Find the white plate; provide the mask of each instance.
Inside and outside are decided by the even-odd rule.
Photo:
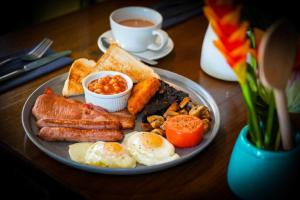
[[[142,52],[135,53],[131,52],[130,53],[152,60],[156,60],[162,58],[166,56],[173,50],[174,46],[174,44],[171,38],[169,37],[167,45],[161,50],[159,51],[151,51],[149,50]],[[111,31],[111,30],[104,32],[103,34],[99,36],[97,43],[100,50],[104,53],[106,50],[104,46],[102,45],[101,38],[104,37],[111,39],[114,39],[112,34]]]

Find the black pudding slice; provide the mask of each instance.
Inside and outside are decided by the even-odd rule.
[[[147,122],[147,116],[156,115],[163,115],[164,113],[172,103],[176,101],[178,104],[182,101],[184,97],[188,97],[188,94],[182,91],[177,90],[173,87],[161,80],[160,83],[160,88],[158,92],[151,98],[149,102],[144,108],[141,114],[142,116],[142,120],[143,122]]]

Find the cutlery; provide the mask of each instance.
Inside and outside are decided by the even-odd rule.
[[[6,80],[10,79],[16,76],[24,73],[35,69],[53,61],[61,57],[71,54],[71,51],[69,50],[65,50],[67,51],[57,52],[59,53],[54,53],[48,56],[38,60],[30,63],[23,66],[23,68],[19,69],[7,74],[0,77],[0,82],[2,82]]]
[[[277,22],[268,29],[260,44],[258,57],[260,66],[259,67],[259,74],[262,81],[266,86],[268,86],[274,90],[277,111],[282,141],[283,146],[284,150],[290,150],[293,146],[293,142],[292,138],[290,120],[287,108],[286,98],[285,93],[285,89],[293,67],[295,59],[296,53],[296,49],[297,39],[295,31],[293,27],[286,21],[281,20]]]
[[[135,55],[127,51],[127,53],[128,53],[137,59],[144,62],[145,63],[152,65],[155,65],[159,62],[152,60],[148,59],[137,55]],[[104,37],[102,37],[101,40],[102,43],[105,48],[105,49],[109,48],[110,44],[110,42],[108,38]]]
[[[31,61],[36,60],[42,57],[44,54],[49,48],[52,45],[53,41],[47,38],[45,38],[36,46],[30,51],[24,55],[11,57],[4,60],[0,62],[0,66],[5,65],[7,63],[17,59],[20,58],[23,60],[27,61]]]

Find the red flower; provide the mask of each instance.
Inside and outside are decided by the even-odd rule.
[[[250,42],[247,36],[248,22],[241,22],[240,19],[241,11],[241,7],[233,4],[232,1],[216,0],[207,0],[204,9],[204,13],[208,19],[213,29],[217,35],[218,39],[214,41],[215,46],[218,48],[234,71],[237,76],[238,80],[242,83],[244,83],[246,76],[246,61],[247,55],[250,50]]]

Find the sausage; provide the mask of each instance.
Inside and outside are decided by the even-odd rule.
[[[44,127],[39,130],[38,137],[39,137],[44,140],[49,141],[59,141],[80,142],[87,142],[106,141],[118,141],[122,139],[123,135],[121,131],[117,130],[112,130],[92,129],[93,130],[83,129],[70,128],[60,127]]]
[[[37,125],[40,127],[64,127],[69,128],[88,129],[111,129],[115,130],[120,129],[120,127],[121,125],[119,121],[98,120],[80,119],[81,120],[76,119],[41,119],[37,121]]]
[[[135,116],[131,114],[126,110],[123,110],[121,111],[110,113],[113,119],[120,122],[122,129],[130,129],[134,128],[135,124]]]

